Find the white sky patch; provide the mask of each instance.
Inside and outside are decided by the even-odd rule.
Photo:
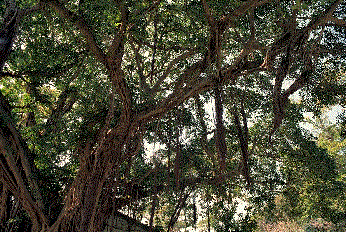
[[[69,150],[67,150],[65,154],[60,154],[59,153],[58,158],[59,162],[58,160],[57,165],[59,167],[62,167],[69,163],[71,159],[71,154],[73,153]]]
[[[336,124],[339,116],[344,112],[346,111],[346,108],[345,108],[340,105],[335,105],[337,106],[333,106],[326,110],[322,115],[322,117],[326,117],[330,124]],[[307,121],[302,122],[299,124],[302,128],[307,130],[311,132],[314,136],[317,136],[320,132],[314,128],[313,124],[308,121],[310,120],[314,121],[314,114],[311,112],[307,112],[303,114],[303,115],[306,120]]]
[[[304,118],[311,119],[312,119],[314,115],[313,112],[306,112],[304,113],[303,114]]]
[[[309,122],[309,120],[313,120],[313,118],[314,114],[311,112],[305,112],[307,113],[303,113],[303,114],[305,121],[299,123],[299,126],[304,129],[308,131],[314,135],[315,136],[317,136],[319,132],[315,129],[314,128],[313,124]]]
[[[243,200],[240,198],[236,198],[235,201],[237,202],[237,206],[235,216],[234,214],[234,219],[237,220],[241,219],[241,214],[242,214],[246,213],[246,209],[249,205],[249,203],[248,202]]]
[[[144,145],[146,160],[149,161],[153,159],[153,157],[158,156],[157,153],[158,151],[162,149],[166,149],[166,146],[157,142],[151,143],[149,143],[145,138],[144,140]]]
[[[214,98],[211,98],[205,105],[204,103],[205,116],[204,120],[205,120],[207,128],[208,128],[208,133],[211,130],[215,129],[215,107]],[[213,134],[212,133],[207,135],[208,139],[212,139],[210,138],[213,137]]]
[[[301,102],[302,98],[300,94],[300,90],[297,91],[291,95],[289,97],[290,101],[296,103],[297,103]]]
[[[338,118],[338,116],[342,114],[346,109],[344,108],[340,105],[335,105],[337,106],[334,106],[326,113],[325,114],[327,117],[331,122],[331,123],[335,124],[337,122]]]

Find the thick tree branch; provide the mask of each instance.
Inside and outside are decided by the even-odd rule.
[[[231,26],[232,28],[235,23],[235,20],[240,17],[244,15],[247,12],[252,9],[261,6],[273,0],[264,0],[260,1],[256,0],[249,0],[247,1],[242,3],[241,6],[234,10],[230,12],[222,19],[221,20],[221,26],[220,31],[223,32]]]
[[[304,70],[299,78],[282,94],[282,83],[289,72],[289,68],[291,64],[291,58],[294,54],[299,57],[310,56],[311,52],[308,52],[304,46],[307,42],[309,33],[317,27],[326,23],[331,19],[333,13],[342,0],[335,1],[328,9],[314,17],[306,27],[298,30],[295,28],[297,24],[292,24],[292,27],[289,27],[287,32],[284,33],[283,36],[276,41],[267,55],[265,64],[270,67],[275,57],[282,52],[284,48],[286,49],[276,73],[275,83],[273,93],[273,110],[274,114],[273,125],[269,138],[274,134],[281,124],[284,117],[285,111],[289,101],[288,97],[299,89],[302,88],[312,70],[311,58],[308,58],[308,63],[305,70]]]
[[[10,1],[10,2],[6,1],[7,5],[6,11],[5,13],[3,25],[0,25],[0,70],[2,71],[3,68],[5,63],[6,62],[11,50],[16,34],[20,19],[19,14],[19,8],[17,7],[15,2]]]
[[[345,20],[334,17],[330,17],[330,21],[333,23],[329,24],[330,25],[340,26],[345,27],[346,26],[346,22]]]
[[[107,64],[106,60],[106,56],[102,50],[99,46],[96,40],[94,33],[83,18],[75,13],[69,10],[58,0],[41,0],[41,2],[47,5],[52,8],[57,12],[65,19],[70,22],[79,29],[82,35],[83,35],[90,50],[97,59],[100,62],[105,65]]]
[[[146,93],[148,93],[150,88],[147,82],[146,81],[146,77],[144,74],[143,65],[143,61],[139,53],[139,51],[141,47],[141,45],[137,45],[139,46],[136,48],[132,40],[129,41],[131,47],[134,52],[137,69],[137,73],[139,77],[140,86],[142,90]]]
[[[20,199],[24,208],[28,213],[36,228],[44,227],[48,226],[48,221],[43,212],[44,208],[42,197],[40,193],[40,190],[36,181],[37,177],[37,171],[34,165],[33,156],[20,134],[13,125],[11,115],[8,107],[5,107],[5,98],[0,91],[0,114],[1,118],[0,139],[0,156],[4,157],[0,159],[2,172],[7,174],[1,178],[3,178],[5,186],[12,190],[12,194],[18,199]]]
[[[117,59],[118,56],[119,58],[119,53],[123,53],[123,48],[125,40],[127,27],[128,27],[128,17],[129,13],[127,7],[126,8],[124,4],[125,4],[124,1],[121,1],[120,5],[121,17],[121,23],[114,38],[112,43],[110,47],[109,46],[108,55],[109,59]]]
[[[184,60],[194,55],[197,52],[194,50],[190,50],[178,56],[169,63],[163,73],[159,78],[155,84],[151,89],[151,93],[153,94],[159,91],[162,84],[166,79],[171,72],[174,66],[183,60]]]
[[[177,221],[179,217],[181,211],[183,207],[184,207],[187,200],[191,193],[191,191],[186,191],[185,193],[183,189],[176,206],[170,220],[167,228],[167,232],[170,232],[173,228],[173,227]]]
[[[237,129],[237,133],[241,150],[242,156],[242,173],[248,186],[252,183],[251,182],[249,167],[248,163],[249,157],[247,136],[248,138],[247,132],[247,128],[246,117],[243,113],[243,121],[245,122],[242,129],[239,118],[238,114],[237,109],[234,109],[233,112],[234,123],[235,123]]]
[[[304,33],[308,33],[312,31],[313,30],[317,29],[317,27],[330,21],[332,21],[336,19],[336,18],[332,16],[332,15],[340,4],[345,0],[337,0],[327,8],[324,12],[320,12],[317,16],[312,19],[308,25],[304,28],[303,29]]]
[[[152,85],[153,81],[153,77],[155,70],[156,55],[157,51],[158,37],[158,31],[157,24],[158,22],[157,11],[154,17],[154,27],[153,44],[153,51],[151,60],[151,64],[150,77],[150,82]]]
[[[209,24],[212,28],[213,27],[215,26],[215,20],[211,13],[210,9],[206,1],[207,0],[202,0],[202,3],[204,10],[205,13]]]
[[[136,18],[140,17],[144,17],[149,13],[157,9],[162,1],[163,0],[157,0],[153,2],[153,4],[148,7],[144,12],[141,10],[136,11],[133,15],[135,15],[132,17]],[[132,26],[131,24],[130,28]]]
[[[140,122],[148,122],[153,120],[169,111],[173,108],[182,103],[187,99],[196,95],[204,91],[210,90],[214,85],[215,76],[206,76],[202,75],[197,79],[193,79],[184,87],[179,89],[179,91],[176,91],[171,94],[154,109],[147,113],[142,114],[138,118]],[[238,63],[226,68],[222,69],[220,72],[221,79],[223,84],[229,83],[234,84],[239,76],[251,74],[252,73],[267,70],[260,65],[264,62],[260,59],[253,61],[245,61],[247,62],[239,61]],[[187,72],[195,73],[201,67],[199,67],[204,61],[200,61],[194,64]],[[192,75],[195,76],[196,74]]]
[[[211,27],[212,31],[211,31],[209,43],[208,50],[202,59],[198,61],[187,69],[185,71],[176,82],[173,93],[168,96],[156,109],[154,109],[142,118],[153,118],[154,115],[160,115],[167,111],[167,107],[171,107],[173,108],[178,105],[186,99],[190,97],[200,91],[205,90],[213,85],[205,78],[200,81],[200,76],[210,65],[212,63],[216,62],[217,47],[221,47],[216,45],[216,43],[220,44],[221,42],[222,35],[231,23],[237,18],[245,14],[249,10],[260,5],[267,3],[269,1],[262,1],[260,2],[252,0],[244,3],[238,8],[230,13],[229,15],[218,22],[217,28]],[[240,63],[242,59],[236,60],[235,65],[236,66]],[[205,2],[205,11],[208,12],[208,8]],[[246,51],[247,54],[251,51]],[[232,75],[233,76],[235,74],[228,73]],[[183,87],[185,83],[185,87]]]
[[[72,109],[73,105],[77,100],[78,93],[75,90],[68,88],[61,92],[58,99],[56,109],[53,109],[51,116],[47,119],[46,126],[46,130],[41,134],[44,135],[49,134],[53,132],[56,133],[56,129],[57,129],[62,118],[62,117]]]
[[[249,17],[250,31],[251,34],[250,35],[249,41],[254,41],[256,37],[256,30],[255,26],[254,13],[254,8],[252,8],[249,13]]]
[[[214,88],[215,102],[216,124],[216,139],[215,143],[218,155],[221,174],[222,175],[226,173],[226,167],[227,147],[225,137],[226,137],[224,124],[223,123],[223,102],[222,93],[223,95],[221,84],[219,80],[214,81],[215,85]]]

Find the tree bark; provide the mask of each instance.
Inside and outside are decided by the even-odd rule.
[[[10,196],[9,192],[5,186],[1,183],[0,184],[0,222],[0,228],[4,228],[8,227],[6,225],[9,218],[10,204]]]
[[[182,193],[175,208],[170,220],[167,228],[167,232],[173,231],[172,230],[175,224],[179,218],[180,213],[186,202],[191,193],[192,192],[185,192],[187,193],[182,192]]]
[[[225,129],[223,121],[223,113],[222,92],[221,85],[218,80],[217,82],[216,80],[214,91],[215,97],[215,102],[216,122],[216,147],[218,155],[220,168],[221,170],[221,175],[224,175],[226,172],[226,165],[227,147],[225,137]]]
[[[4,18],[4,22],[3,23],[0,27],[0,70],[1,72],[6,62],[11,51],[13,42],[16,36],[16,33],[18,25],[18,12],[19,10],[16,5],[15,2],[11,1],[5,1],[7,6]]]

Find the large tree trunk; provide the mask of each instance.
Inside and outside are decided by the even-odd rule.
[[[80,171],[72,184],[66,197],[64,203],[64,207],[58,219],[50,229],[49,231],[66,231],[72,229],[76,231],[87,231],[94,232],[103,230],[106,222],[114,204],[115,191],[119,186],[119,180],[118,176],[120,168],[128,158],[129,156],[134,154],[139,142],[134,130],[133,124],[130,124],[125,120],[119,122],[117,127],[109,130],[101,136],[98,146],[94,150],[88,157],[81,157],[80,162]]]
[[[16,33],[18,25],[18,18],[19,20],[18,13],[19,11],[14,1],[5,1],[7,6],[2,25],[0,25],[0,70],[1,72],[3,68],[5,63],[6,62],[12,48],[13,41],[16,35]]]
[[[8,102],[0,91],[0,164],[1,174],[0,179],[3,185],[2,196],[1,200],[7,202],[8,195],[12,195],[21,202],[21,207],[23,207],[28,214],[33,224],[33,231],[45,230],[48,225],[48,220],[44,214],[44,206],[37,182],[36,176],[37,172],[33,162],[33,156],[19,132],[16,128],[11,112],[11,108]],[[1,72],[10,54],[20,20],[24,12],[17,8],[15,1],[9,0],[6,3],[6,10],[3,23],[0,27],[0,72]],[[10,210],[5,208],[2,213],[2,219],[6,218],[5,212]],[[8,207],[10,204],[2,204],[3,207]]]
[[[15,198],[20,200],[22,206],[27,212],[33,224],[33,228],[36,230],[40,230],[48,226],[48,220],[44,214],[44,203],[37,182],[37,171],[33,162],[33,157],[25,142],[21,137],[20,133],[16,129],[11,114],[9,105],[0,91],[0,162],[1,174],[0,179],[4,186]]]
[[[0,183],[0,197],[1,195],[0,202],[0,228],[4,228],[2,229],[0,229],[0,231],[4,230],[5,232],[6,225],[9,218],[10,204],[10,195],[8,189],[4,185]]]
[[[2,191],[2,199],[1,222],[5,223],[7,216],[6,199],[10,193],[18,199],[29,216],[33,225],[32,231],[101,231],[112,206],[112,192],[104,189],[106,183],[111,188],[116,189],[118,184],[116,175],[127,156],[133,152],[133,146],[138,147],[138,138],[134,133],[134,123],[130,124],[130,100],[128,89],[123,80],[123,74],[118,63],[113,63],[107,67],[110,71],[110,78],[121,99],[125,97],[123,113],[117,127],[110,130],[106,125],[102,132],[98,144],[93,152],[80,156],[80,169],[65,198],[64,206],[57,221],[49,228],[47,218],[44,213],[44,207],[38,186],[35,180],[35,170],[32,154],[16,129],[11,114],[11,109],[5,97],[0,93],[0,111],[1,115],[0,142],[0,161],[2,172],[1,181],[4,185]],[[2,70],[11,50],[19,21],[18,10],[14,1],[10,0],[3,24],[0,28],[0,66]],[[120,63],[122,54],[121,51],[118,56]]]

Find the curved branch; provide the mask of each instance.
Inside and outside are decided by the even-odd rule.
[[[28,213],[36,229],[48,226],[48,221],[44,213],[44,207],[40,190],[36,181],[37,177],[36,175],[37,171],[34,165],[33,156],[20,134],[13,125],[12,121],[13,121],[8,107],[6,107],[5,98],[0,91],[0,119],[1,123],[0,130],[0,153],[1,173],[5,173],[7,174],[0,179],[4,179],[4,184],[10,188],[13,192],[12,193],[16,198],[20,200],[24,208]]]
[[[97,60],[105,65],[107,64],[105,55],[101,48],[98,46],[94,33],[88,25],[86,21],[81,17],[75,13],[67,9],[60,1],[56,0],[42,0],[42,3],[44,3],[55,10],[56,12],[60,14],[60,16],[70,22],[79,29],[82,35],[83,35],[90,50],[97,59]]]

